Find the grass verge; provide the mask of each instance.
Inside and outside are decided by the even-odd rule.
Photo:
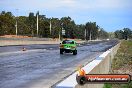
[[[121,43],[121,44],[117,52],[117,53],[114,58],[112,62],[112,70],[110,72],[113,74],[130,74],[132,78],[132,40],[123,40]],[[132,80],[130,83],[126,84],[105,84],[103,88],[132,88]]]

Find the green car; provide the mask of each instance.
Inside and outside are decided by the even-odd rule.
[[[68,53],[73,53],[73,55],[77,55],[77,45],[75,41],[73,40],[64,40],[64,42],[63,40],[61,44],[60,42],[60,54],[63,54],[63,52]]]

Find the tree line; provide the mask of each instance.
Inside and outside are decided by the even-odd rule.
[[[124,28],[121,30],[117,30],[113,33],[115,33],[115,38],[122,39],[126,39],[124,40],[131,39],[132,39],[132,30],[129,28]]]
[[[3,11],[0,14],[0,35],[15,35],[16,33],[16,21],[17,23],[17,34],[19,35],[23,35],[35,37],[48,38],[59,38],[59,34],[62,37],[71,38],[84,39],[88,40],[99,39],[104,39],[109,37],[109,33],[107,33],[104,29],[99,27],[100,26],[95,23],[97,22],[88,22],[85,24],[76,24],[73,19],[70,18],[72,17],[63,17],[59,19],[60,18],[47,18],[46,15],[43,15],[39,14],[39,12],[36,13],[30,12],[28,16],[14,16],[11,12],[7,12]],[[38,16],[38,36],[37,33],[37,14]],[[62,34],[62,30],[65,30],[65,35]]]

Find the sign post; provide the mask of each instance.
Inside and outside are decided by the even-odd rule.
[[[65,31],[66,30],[62,29],[62,35],[65,35]]]

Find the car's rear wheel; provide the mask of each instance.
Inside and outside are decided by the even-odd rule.
[[[60,54],[63,54],[63,50],[61,48],[60,50]]]
[[[74,50],[73,53],[73,55],[77,55],[77,50]]]

